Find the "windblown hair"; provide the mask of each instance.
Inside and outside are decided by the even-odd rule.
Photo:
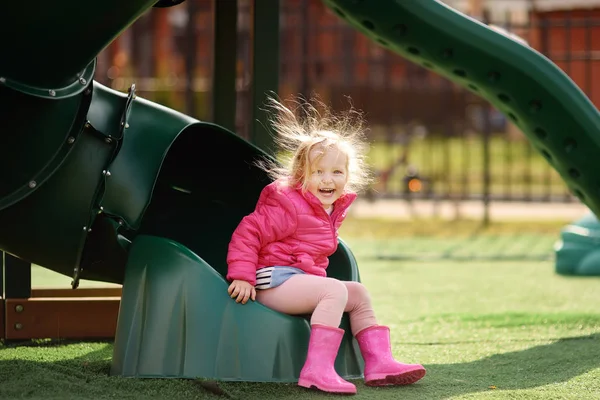
[[[267,108],[272,114],[270,121],[274,134],[275,143],[282,154],[282,164],[275,162],[262,162],[258,164],[274,179],[287,178],[290,185],[301,184],[302,188],[306,189],[311,170],[309,156],[313,149],[326,150],[330,148],[335,148],[347,156],[347,171],[348,181],[346,187],[348,191],[359,192],[369,184],[372,178],[366,160],[366,152],[368,151],[362,114],[351,106],[348,110],[335,115],[332,110],[315,97],[311,98],[310,102],[297,99],[292,100],[295,107],[289,108],[273,97],[268,97]]]

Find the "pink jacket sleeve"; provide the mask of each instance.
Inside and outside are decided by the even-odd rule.
[[[226,278],[230,281],[235,280],[244,280],[254,285],[256,281],[256,272],[258,261],[258,255],[261,248],[268,244],[282,239],[294,232],[297,225],[297,217],[293,203],[284,193],[279,192],[272,187],[268,187],[263,193],[257,204],[255,211],[243,218],[233,234],[229,245],[227,257],[228,271]]]

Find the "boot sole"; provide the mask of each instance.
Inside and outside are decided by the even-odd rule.
[[[365,381],[365,385],[370,386],[378,386],[401,385],[407,385],[412,384],[418,381],[426,375],[426,369],[418,369],[416,370],[410,371],[400,374],[394,375],[380,374],[376,374],[370,375],[368,380]]]
[[[323,392],[349,395],[356,394],[356,388],[352,389],[350,388],[346,390],[342,389],[335,389],[329,390],[325,388],[319,386],[311,382],[302,380],[299,380],[298,385],[299,386],[309,389],[315,389]]]

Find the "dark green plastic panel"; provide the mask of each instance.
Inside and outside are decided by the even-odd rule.
[[[1,137],[0,176],[0,211],[30,195],[40,188],[60,166],[74,146],[85,123],[85,118],[91,99],[91,93],[87,92],[61,100],[49,100],[30,96],[0,85],[0,121],[2,121]]]
[[[80,264],[80,279],[100,281],[114,283],[122,283],[124,278],[125,270],[131,238],[125,235],[121,226],[118,221],[104,214],[98,214],[92,226],[92,230],[88,234],[82,254]]]
[[[4,37],[0,67],[0,85],[4,84],[32,95],[50,98],[61,98],[82,92],[93,76],[94,66],[93,61],[99,52],[155,3],[155,0],[96,0],[90,1],[68,0],[42,1],[33,3],[25,1],[6,1],[2,3],[2,23],[0,23],[0,37]],[[18,40],[11,40],[18,36]]]
[[[26,260],[68,276],[73,276],[74,269],[78,264],[90,224],[93,220],[96,191],[101,182],[101,170],[110,154],[110,148],[97,136],[85,129],[74,142],[72,149],[58,170],[37,190],[17,203],[0,211],[0,249]]]
[[[206,185],[211,185],[212,179],[205,174],[220,161],[217,156],[217,151],[202,155],[199,160],[198,153],[203,149],[225,149],[233,155],[227,156],[228,164],[238,165],[242,171],[258,157],[264,154],[255,147],[247,143],[231,132],[217,125],[198,121],[183,114],[138,97],[133,101],[124,129],[119,133],[120,120],[125,108],[126,94],[119,93],[99,84],[94,83],[94,97],[88,117],[91,125],[107,138],[122,138],[119,142],[118,153],[107,169],[111,173],[107,176],[105,189],[99,202],[106,214],[120,218],[128,229],[137,230],[150,200],[159,171],[166,168],[169,192],[196,186],[195,195],[203,193],[202,197],[213,196],[206,191]],[[252,184],[246,180],[245,172],[239,171],[245,186]],[[180,136],[184,136],[173,149],[171,145]],[[221,185],[222,178],[213,173],[218,179],[214,186]],[[164,168],[162,164],[168,153],[169,159]],[[211,190],[220,191],[217,187],[209,186]],[[232,170],[228,177],[236,172]],[[229,159],[236,157],[235,162]],[[230,187],[224,190],[234,190]]]
[[[168,238],[184,245],[222,273],[220,269],[224,264],[228,244],[234,230],[243,217],[253,211],[261,191],[270,181],[266,173],[252,164],[265,153],[233,134],[228,134],[221,128],[208,124],[191,125],[181,133],[171,147],[164,161],[154,189],[152,200],[144,216],[138,233]]]
[[[488,28],[475,20],[455,11],[437,0],[387,0],[367,1],[345,0],[323,0],[334,12],[370,38],[386,48],[467,88],[491,103],[518,125],[534,146],[559,173],[572,192],[596,214],[600,216],[600,179],[597,172],[600,167],[600,115],[594,105],[567,75],[540,53]]]
[[[211,264],[220,263],[225,256],[231,234],[243,216],[251,212],[262,189],[269,181],[265,173],[252,164],[265,153],[232,133],[217,125],[197,121],[171,110],[138,97],[133,102],[121,140],[113,139],[120,137],[119,127],[127,96],[95,83],[93,100],[88,117],[93,128],[104,141],[111,138],[111,145],[119,149],[113,161],[105,167],[110,173],[105,179],[106,183],[98,198],[98,207],[102,207],[102,212],[95,221],[83,254],[81,278],[119,283],[123,280],[126,258],[125,248],[137,234],[142,233],[171,238],[189,247]]]
[[[227,296],[227,283],[221,274],[184,246],[169,240],[152,236],[140,235],[133,242],[127,267],[115,341],[111,374],[124,376],[147,377],[174,377],[271,382],[295,382],[305,361],[310,331],[307,318],[289,316],[274,311],[256,302],[240,305]],[[336,361],[336,371],[347,379],[362,377],[363,360],[350,332],[347,316],[341,326],[347,330]],[[223,270],[224,260],[214,268]]]
[[[139,227],[143,213],[149,203],[153,188],[162,163],[172,143],[184,128],[199,121],[178,112],[138,97],[133,101],[124,127],[120,126],[121,117],[124,112],[127,95],[117,92],[95,82],[94,87],[94,97],[88,117],[91,125],[109,140],[119,141],[118,154],[106,169],[111,173],[106,177],[105,189],[99,202],[106,214],[120,218],[127,228],[135,230]],[[194,157],[190,152],[189,156]]]
[[[564,227],[561,231],[560,239],[555,246],[555,268],[557,273],[563,275],[600,276],[600,222],[593,213],[588,213],[583,217]]]

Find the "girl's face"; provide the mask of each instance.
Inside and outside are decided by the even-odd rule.
[[[342,195],[346,184],[348,180],[347,161],[347,155],[335,147],[323,148],[318,147],[312,150],[309,154],[309,162],[311,166],[310,174],[307,178],[307,190],[318,198],[325,209],[329,209],[334,202]]]

